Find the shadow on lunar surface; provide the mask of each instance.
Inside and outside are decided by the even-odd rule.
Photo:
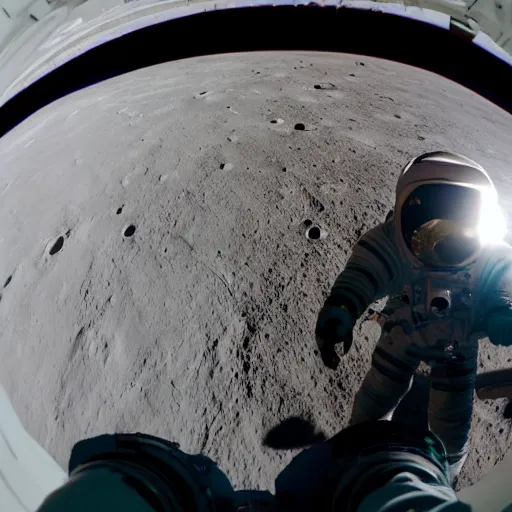
[[[64,237],[60,235],[49,250],[49,254],[53,256],[54,255],[59,252],[62,248],[64,243]]]
[[[310,419],[294,416],[284,420],[278,425],[267,432],[263,440],[263,445],[275,449],[291,449],[302,448],[313,444],[320,443],[326,440],[326,435],[321,431],[319,431]]]
[[[509,401],[505,408],[503,413],[503,417],[506,419],[512,419],[512,400],[510,401]]]
[[[126,228],[123,233],[125,237],[129,237],[133,236],[136,230],[136,228],[133,224],[126,227]]]
[[[297,416],[293,416],[286,419],[268,431],[263,440],[263,445],[278,450],[285,450],[302,448],[325,441],[327,438],[323,431],[317,429],[315,425],[310,419]],[[395,411],[393,419],[401,423],[411,424],[419,428],[424,428],[428,421],[427,416],[429,392],[429,379],[421,375],[415,375],[413,385],[411,389],[401,402]]]

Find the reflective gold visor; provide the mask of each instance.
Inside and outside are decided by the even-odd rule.
[[[403,239],[413,255],[427,267],[456,267],[462,265],[479,252],[481,246],[477,230],[482,200],[480,192],[470,188],[453,185],[440,184],[423,185],[414,190],[403,204],[401,214],[401,226]]]

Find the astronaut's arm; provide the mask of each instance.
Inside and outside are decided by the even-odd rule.
[[[393,241],[392,223],[383,223],[370,230],[358,240],[345,267],[336,280],[326,301],[326,305],[345,306],[350,313],[354,320],[360,317],[371,303],[387,295],[391,284],[399,276],[402,266],[398,250]]]
[[[486,332],[491,342],[496,345],[512,346],[512,247],[507,246],[495,252],[493,257],[482,267],[480,299],[480,315],[479,325],[480,329]]]

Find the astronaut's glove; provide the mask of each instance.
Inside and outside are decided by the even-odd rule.
[[[317,344],[323,361],[326,366],[331,369],[335,369],[339,366],[340,359],[335,350],[335,344],[343,343],[344,347],[343,353],[347,354],[352,344],[352,331],[355,322],[348,310],[343,306],[339,306],[325,305],[319,313],[316,325],[315,334]]]
[[[492,313],[488,320],[486,332],[491,342],[495,345],[512,346],[512,311],[508,309],[502,309],[504,310],[499,310]]]

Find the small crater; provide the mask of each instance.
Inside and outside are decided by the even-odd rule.
[[[124,205],[120,207],[119,207],[116,212],[116,215],[120,215],[122,213]]]
[[[327,234],[327,232],[319,227],[320,226],[312,225],[306,230],[306,238],[312,241],[318,241],[318,240],[326,238]]]
[[[272,124],[283,124],[284,122],[284,120],[279,118],[278,119],[274,119],[269,122]]]
[[[419,141],[424,141],[425,139],[425,137],[421,136],[419,136],[417,137]]]
[[[64,243],[64,238],[63,236],[59,236],[55,242],[54,242],[49,251],[49,254],[53,256],[54,255],[59,252],[62,248]]]
[[[315,226],[312,227],[312,228],[308,230],[307,235],[308,238],[313,240],[317,240],[320,239],[321,232],[319,228]]]
[[[4,285],[4,289],[5,288],[9,285],[12,280],[12,275],[8,277]]]
[[[285,167],[283,167],[282,170],[282,172],[287,172],[287,168]]]
[[[228,141],[235,143],[238,142],[239,138],[239,137],[235,135],[231,135],[227,137]]]
[[[132,237],[134,234],[136,230],[136,227],[133,225],[129,225],[124,231],[124,233],[123,233],[125,237]]]
[[[401,115],[397,114],[394,114],[394,117],[398,119],[401,119]]]
[[[320,83],[322,84],[318,84],[314,85],[314,88],[317,90],[333,90],[336,88],[334,84],[330,83]]]
[[[243,349],[246,350],[248,349],[249,345],[250,339],[249,337],[245,337],[243,344]]]
[[[159,176],[159,180],[160,182],[164,182],[168,179],[168,175],[161,175]]]
[[[314,223],[309,219],[307,219],[303,222],[306,227],[308,227],[312,225]]]
[[[353,73],[349,74],[350,77],[355,77],[355,74],[351,74]]]
[[[220,165],[220,169],[222,170],[226,170],[228,171],[233,169],[234,167],[235,166],[231,163],[223,163]]]
[[[305,129],[305,125],[302,123],[297,123],[296,125],[295,123],[294,129],[300,131],[304,131]]]

